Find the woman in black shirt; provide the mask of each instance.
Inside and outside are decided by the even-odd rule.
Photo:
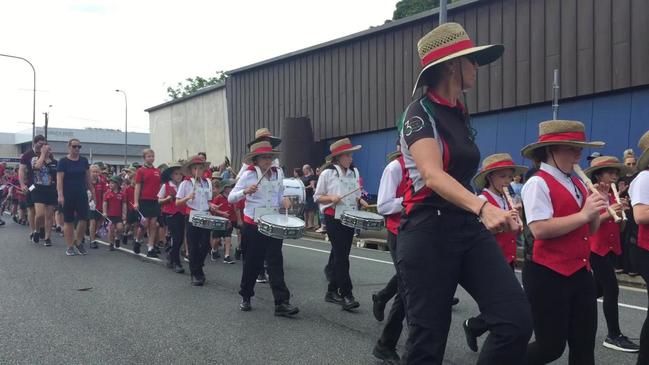
[[[446,23],[432,30],[417,43],[423,68],[415,87],[427,86],[426,94],[408,106],[400,123],[402,151],[409,176],[409,188],[404,197],[404,212],[398,234],[397,255],[397,266],[403,292],[409,328],[409,337],[407,343],[407,364],[442,364],[450,322],[453,296],[458,284],[462,285],[477,302],[491,333],[484,344],[477,364],[517,365],[524,362],[526,347],[532,331],[530,309],[520,285],[505,261],[492,233],[517,230],[518,226],[514,217],[515,212],[502,210],[478,198],[472,191],[470,181],[477,171],[480,157],[468,119],[468,114],[458,99],[462,91],[474,86],[478,66],[490,63],[500,57],[503,51],[502,45],[475,47],[462,27],[455,23]]]

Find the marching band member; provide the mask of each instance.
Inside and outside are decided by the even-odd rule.
[[[185,273],[180,260],[180,250],[185,234],[185,220],[184,209],[176,204],[176,200],[177,192],[183,180],[182,165],[173,162],[161,175],[161,180],[163,183],[158,194],[159,202],[169,230],[171,234],[171,248],[168,253],[167,267],[172,269],[177,273]]]
[[[108,190],[108,185],[101,176],[101,171],[99,165],[94,164],[90,166],[90,171],[92,184],[89,188],[94,190],[95,194],[94,195],[96,200],[89,202],[89,215],[88,219],[89,223],[89,231],[90,247],[94,249],[98,249],[97,234],[98,230],[101,226],[104,220],[103,212],[104,195]],[[78,246],[83,247],[83,242]]]
[[[638,146],[643,152],[637,160],[637,169],[639,173],[635,179],[630,183],[629,192],[633,209],[633,216],[638,226],[637,246],[636,255],[639,271],[645,282],[649,282],[649,130],[640,139]],[[645,365],[649,363],[649,313],[643,324],[640,339],[640,348],[637,363],[637,365]]]
[[[589,265],[590,250],[589,237],[598,231],[600,224],[599,212],[607,207],[607,202],[598,191],[589,192],[583,182],[572,175],[574,165],[579,163],[583,147],[602,147],[604,142],[587,142],[584,125],[576,121],[554,120],[539,123],[539,140],[523,148],[522,155],[531,160],[541,163],[539,171],[527,181],[522,191],[522,196],[527,224],[534,237],[531,260],[526,263],[523,270],[523,283],[532,311],[534,325],[535,341],[528,345],[527,365],[546,364],[560,358],[568,342],[570,353],[570,364],[581,365],[593,365],[595,339],[597,324],[597,309],[595,288]]]
[[[135,177],[134,208],[144,216],[145,226],[148,236],[147,257],[157,258],[158,256],[155,250],[155,242],[157,230],[157,220],[160,213],[160,208],[157,195],[161,185],[160,176],[160,170],[153,166],[155,159],[155,152],[148,148],[143,150],[144,165],[137,169]],[[140,241],[134,241],[133,253],[140,254]]]
[[[405,164],[398,145],[396,151],[388,155],[388,164],[384,170],[380,181],[377,199],[377,212],[386,217],[386,227],[388,231],[387,244],[394,263],[396,264],[396,248],[398,228],[401,214],[403,197],[407,188],[407,180]],[[382,321],[386,302],[394,295],[394,300],[382,333],[373,350],[374,356],[382,360],[391,361],[399,361],[399,356],[396,351],[396,346],[402,331],[405,314],[402,299],[398,292],[398,279],[396,273],[390,280],[385,288],[372,296],[373,304],[373,314],[377,320]]]
[[[344,138],[333,143],[330,147],[330,153],[326,158],[327,163],[319,177],[314,194],[314,200],[320,204],[320,209],[325,215],[328,237],[332,245],[330,259],[333,270],[333,274],[329,281],[327,292],[325,296],[325,301],[341,305],[343,309],[349,311],[359,307],[359,303],[355,299],[352,292],[352,283],[349,272],[349,256],[354,235],[354,229],[343,225],[340,220],[342,213],[348,210],[356,210],[359,203],[364,209],[368,205],[361,197],[360,175],[358,171],[353,165],[353,152],[360,150],[360,145],[353,146],[349,138]]]
[[[478,197],[488,202],[492,205],[512,214],[513,219],[518,219],[517,207],[511,206],[507,198],[508,191],[509,187],[515,176],[519,176],[527,172],[528,168],[524,166],[516,165],[510,155],[505,153],[501,153],[488,156],[483,160],[482,169],[473,179],[473,184],[476,189],[482,193]],[[516,231],[510,232],[503,232],[495,234],[495,238],[502,252],[504,259],[513,271],[515,269],[516,255],[516,236],[520,233]],[[463,327],[469,348],[474,352],[478,352],[477,338],[488,330],[487,325],[480,315],[479,316],[467,319],[463,324]]]
[[[114,176],[109,179],[108,186],[109,190],[103,194],[103,208],[102,210],[110,222],[109,230],[108,234],[109,250],[114,251],[116,247],[120,248],[120,238],[123,228],[123,222],[125,223],[127,219],[126,197],[121,191],[121,178]]]
[[[196,214],[204,214],[209,215],[209,211],[211,206],[210,200],[212,199],[212,185],[210,180],[203,177],[204,171],[208,168],[209,163],[199,156],[194,156],[185,162],[182,166],[183,175],[190,178],[183,181],[180,185],[176,194],[176,204],[179,206],[185,206],[186,220],[186,235],[189,252],[189,264],[191,276],[191,284],[195,286],[202,286],[205,282],[205,275],[203,269],[205,258],[210,248],[210,244],[211,230],[192,225],[192,217]]]
[[[262,141],[266,141],[271,144],[272,148],[276,148],[281,143],[281,139],[272,135],[268,128],[261,128],[255,131],[255,139],[247,144],[247,148],[251,148],[251,145]],[[243,162],[240,170],[236,177],[240,177],[244,172],[248,170],[250,164]],[[274,158],[272,166],[279,168],[280,166],[278,158]]]
[[[609,332],[602,346],[615,350],[626,352],[638,352],[639,346],[631,341],[621,333],[619,321],[618,300],[619,288],[614,265],[617,258],[621,253],[621,242],[620,229],[621,221],[617,223],[606,209],[600,211],[600,226],[596,234],[592,235],[590,239],[590,262],[597,289],[601,288],[603,299],[603,310]],[[583,172],[596,183],[601,194],[608,199],[609,204],[619,217],[624,209],[622,202],[618,202],[611,188],[629,169],[614,156],[601,156],[593,159],[589,168]]]
[[[418,48],[423,68],[413,91],[422,86],[427,86],[426,93],[407,107],[399,124],[401,135],[401,147],[409,177],[397,242],[397,265],[409,328],[405,364],[442,364],[450,324],[453,296],[458,284],[462,285],[477,302],[490,332],[478,360],[479,364],[517,365],[523,363],[532,325],[529,306],[519,283],[506,263],[492,233],[516,231],[519,226],[510,213],[492,205],[473,194],[470,184],[480,161],[480,155],[469,120],[469,114],[459,100],[460,94],[475,85],[478,66],[487,64],[499,58],[505,50],[501,44],[475,47],[462,26],[456,23],[445,23],[434,29],[418,41]]]
[[[243,297],[240,306],[240,311],[250,311],[256,278],[262,269],[266,259],[270,283],[275,303],[275,315],[289,317],[298,313],[300,309],[290,304],[290,293],[284,281],[284,274],[282,248],[283,240],[272,238],[259,232],[257,224],[260,216],[271,213],[276,213],[281,204],[287,209],[291,203],[283,196],[282,173],[281,169],[272,166],[273,160],[279,155],[279,151],[273,149],[272,144],[266,140],[251,144],[249,153],[245,155],[244,162],[250,167],[242,173],[228,197],[228,203],[234,204],[245,199],[242,235],[241,242],[244,249],[243,269],[239,294]]]

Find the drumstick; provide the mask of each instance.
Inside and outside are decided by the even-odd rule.
[[[613,193],[617,203],[620,204],[622,204],[619,193],[618,189],[615,183],[612,183],[611,186]],[[628,221],[628,218],[626,214],[624,209],[622,209],[622,218],[624,221]]]
[[[575,172],[586,184],[591,191],[592,192],[596,194],[599,194],[599,192],[595,187],[592,182],[586,175],[578,164],[573,164],[573,168]],[[616,212],[611,208],[613,207],[608,206],[607,209],[608,213],[609,213],[616,223],[621,221],[621,218],[617,216]]]
[[[362,188],[360,185],[359,187],[353,190],[346,193],[340,197],[341,200],[354,193],[362,189]]]
[[[509,185],[507,185],[503,187],[503,191],[507,201],[511,209],[515,209],[513,200],[509,191],[508,186]],[[517,210],[517,215],[516,217],[517,223],[521,224],[521,219]]]
[[[261,182],[263,178],[268,172],[272,167],[272,164],[271,166],[267,168],[264,172],[259,178],[256,184],[257,185],[259,185]]]
[[[142,219],[146,219],[145,218],[141,212],[140,213],[139,209],[135,209],[135,205],[131,202],[129,202],[131,205],[138,213]]]

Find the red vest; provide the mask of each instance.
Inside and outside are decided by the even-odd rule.
[[[606,221],[602,222],[598,230],[594,235],[590,237],[591,247],[592,252],[600,256],[604,256],[612,251],[617,255],[621,255],[620,232],[620,227],[610,216]],[[613,196],[609,193],[609,200],[611,204],[615,203]],[[607,212],[604,209],[601,213]]]
[[[174,197],[170,200],[162,205],[162,212],[166,214],[173,215],[177,213],[182,213],[182,208],[176,205],[175,197],[177,193],[177,189],[169,182],[164,183],[165,189],[165,198],[172,196]]]
[[[400,165],[402,175],[401,180],[396,190],[396,198],[404,197],[405,194],[408,189],[408,172],[405,166],[405,162],[403,156],[399,156],[397,159]],[[398,228],[400,224],[401,212],[392,214],[386,217],[386,227],[390,232],[394,234],[398,234]]]
[[[545,266],[558,273],[565,276],[570,276],[584,267],[590,269],[589,262],[590,249],[589,236],[589,224],[585,224],[565,235],[545,240],[535,239],[532,258],[533,262]],[[581,209],[570,192],[564,186],[548,173],[541,170],[536,175],[542,178],[548,185],[555,218],[568,216],[580,212]],[[582,205],[585,203],[587,192],[579,180],[571,176],[573,182],[578,188],[582,196]]]
[[[516,258],[516,239],[517,233],[513,232],[503,232],[501,233],[495,234],[495,238],[502,251],[505,258],[507,262],[511,264]],[[482,195],[486,197],[487,201],[491,204],[502,209],[492,195],[487,192],[482,191]],[[510,208],[507,203],[504,203]]]

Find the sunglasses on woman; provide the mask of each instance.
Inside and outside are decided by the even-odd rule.
[[[71,148],[76,149],[81,149],[82,147],[82,145],[78,144],[74,145],[70,145]]]

